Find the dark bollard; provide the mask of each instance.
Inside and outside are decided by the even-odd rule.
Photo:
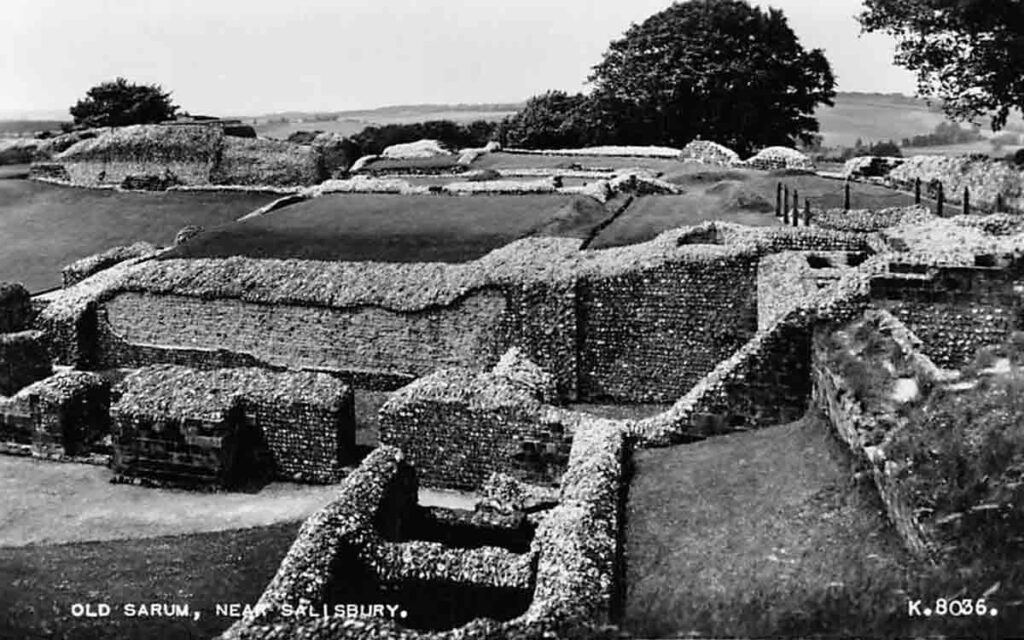
[[[943,217],[944,201],[945,197],[943,184],[940,182],[938,185],[937,201],[936,216]]]
[[[782,205],[782,214],[784,222],[788,224],[788,217],[789,195],[789,190],[788,185],[784,185]]]
[[[1004,203],[1002,193],[998,193],[996,198],[995,211],[998,213],[1004,211]]]
[[[965,186],[964,188],[963,203],[963,213],[968,216],[970,212],[970,197],[969,188]]]
[[[848,180],[844,183],[844,210],[849,211],[851,207],[851,201],[850,184]]]
[[[810,226],[811,220],[811,208],[810,204],[809,199],[805,199],[804,218],[804,226]]]
[[[915,179],[915,205],[921,204],[921,180],[919,177]]]
[[[782,191],[783,187],[781,182],[777,183],[776,206],[776,210],[775,214],[777,218],[782,216]]]
[[[794,189],[793,200],[792,220],[792,224],[794,227],[798,226],[800,210],[798,190]]]

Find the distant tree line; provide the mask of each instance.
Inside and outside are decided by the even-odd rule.
[[[902,138],[902,147],[919,147],[942,146],[975,142],[985,138],[980,131],[980,126],[974,124],[971,129],[964,129],[958,124],[951,122],[945,121],[939,123],[932,133]]]

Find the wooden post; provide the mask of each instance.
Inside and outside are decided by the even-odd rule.
[[[789,190],[788,185],[784,185],[784,191],[782,213],[784,223],[788,224],[788,217],[789,195]]]
[[[844,210],[849,211],[851,207],[851,200],[850,183],[848,179],[844,185]]]
[[[777,183],[776,206],[776,210],[775,214],[777,218],[782,216],[782,191],[783,187],[781,182]]]
[[[1003,211],[1004,207],[1003,194],[999,193],[996,198],[995,208],[995,212],[999,213]]]
[[[963,213],[968,216],[970,212],[970,196],[969,189],[966,185],[964,188],[963,203]]]
[[[792,224],[794,227],[798,226],[799,216],[799,199],[798,190],[794,188],[793,197]]]
[[[915,180],[915,205],[919,205],[921,202],[921,180],[918,176]]]
[[[940,217],[944,216],[943,215],[944,203],[944,189],[943,185],[940,181],[938,184],[937,202],[937,206],[936,215]]]
[[[809,199],[805,199],[804,218],[804,226],[810,226],[811,220],[811,207]]]

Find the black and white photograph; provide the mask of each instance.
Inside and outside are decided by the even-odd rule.
[[[998,0],[3,0],[0,45],[0,640],[564,640],[1024,638],[1024,1]]]

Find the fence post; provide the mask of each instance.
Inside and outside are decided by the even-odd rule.
[[[851,206],[851,202],[850,183],[847,179],[844,184],[844,210],[849,211]]]
[[[798,190],[794,187],[793,198],[792,223],[794,227],[798,226],[799,216],[799,199]]]
[[[941,217],[943,216],[944,202],[945,196],[943,183],[939,182],[938,184],[937,203],[937,216]]]
[[[963,203],[963,212],[966,216],[970,213],[970,196],[969,189],[966,185],[964,188]]]
[[[921,180],[918,176],[915,180],[915,205],[921,204]]]
[[[777,218],[782,216],[782,182],[777,183],[776,204],[776,210],[775,214]]]
[[[784,185],[784,192],[782,208],[782,214],[784,223],[788,225],[788,218],[789,196],[789,190],[788,185]]]
[[[995,211],[998,213],[1003,211],[1004,207],[1004,203],[1002,194],[998,193],[996,197]]]
[[[804,218],[804,222],[805,226],[810,226],[811,218],[811,207],[809,199],[805,199]]]

